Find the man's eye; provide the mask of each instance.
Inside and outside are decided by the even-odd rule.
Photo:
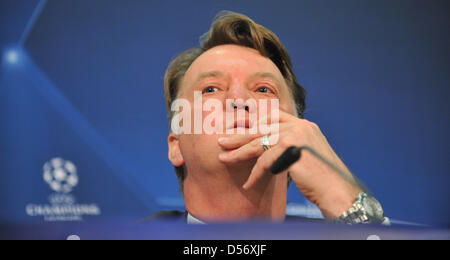
[[[269,88],[265,87],[259,87],[257,91],[261,93],[272,93],[272,92]]]
[[[208,87],[202,92],[207,93],[212,93],[218,91],[219,89],[215,87]]]

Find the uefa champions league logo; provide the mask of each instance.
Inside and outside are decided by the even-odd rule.
[[[48,183],[51,189],[56,192],[61,193],[70,193],[73,189],[78,183],[78,178],[76,166],[72,162],[64,160],[60,158],[55,158],[45,164],[43,168],[44,172],[43,177],[46,183]]]
[[[66,221],[82,221],[84,216],[97,216],[101,215],[101,209],[96,203],[84,204],[77,203],[75,195],[70,194],[79,183],[79,179],[76,165],[70,161],[59,158],[54,158],[44,164],[43,169],[43,179],[45,183],[49,185],[50,189],[55,192],[48,197],[49,204],[38,204],[30,203],[25,206],[26,214],[31,217],[43,217],[45,222]]]

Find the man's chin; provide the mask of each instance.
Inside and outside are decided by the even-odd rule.
[[[241,162],[233,164],[229,164],[225,165],[226,171],[229,175],[232,180],[233,178],[233,181],[239,188],[243,186],[246,181],[247,181],[254,166],[256,162],[256,160],[254,161],[249,161]]]

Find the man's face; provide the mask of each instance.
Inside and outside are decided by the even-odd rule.
[[[239,100],[245,101],[251,99],[258,105],[260,100],[267,100],[268,108],[267,112],[270,113],[271,100],[277,99],[279,103],[279,109],[294,115],[293,101],[286,83],[281,73],[274,63],[268,58],[263,56],[257,51],[253,49],[236,45],[221,45],[208,50],[194,61],[187,71],[180,87],[179,98],[188,100],[192,107],[191,124],[194,128],[194,92],[201,93],[203,104],[210,99],[215,99],[221,102],[223,110],[223,133],[208,134],[203,131],[199,134],[181,134],[175,138],[173,132],[169,138],[169,157],[175,166],[180,166],[184,164],[189,175],[196,179],[213,178],[225,170],[231,170],[218,160],[218,156],[223,151],[218,144],[218,139],[226,134],[226,128],[231,125],[226,120],[228,116],[226,99]],[[238,109],[228,108],[229,112],[234,113],[245,106],[237,101]],[[243,110],[247,123],[243,127],[249,127],[248,119],[251,112]],[[204,120],[212,111],[204,111],[200,108]],[[256,118],[262,117],[261,113],[257,113]],[[244,181],[249,176],[241,176]],[[249,167],[255,162],[248,162]],[[250,122],[251,125],[257,122]],[[234,118],[238,118],[235,113]],[[235,126],[236,122],[231,123]]]

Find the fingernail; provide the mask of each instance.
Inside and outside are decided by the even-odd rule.
[[[226,143],[229,139],[230,138],[222,137],[218,139],[218,141],[221,145],[222,144]]]
[[[227,153],[222,153],[220,154],[219,155],[219,159],[222,160],[226,160],[227,158]]]
[[[241,187],[245,190],[249,189],[248,188],[248,184],[246,183]]]

